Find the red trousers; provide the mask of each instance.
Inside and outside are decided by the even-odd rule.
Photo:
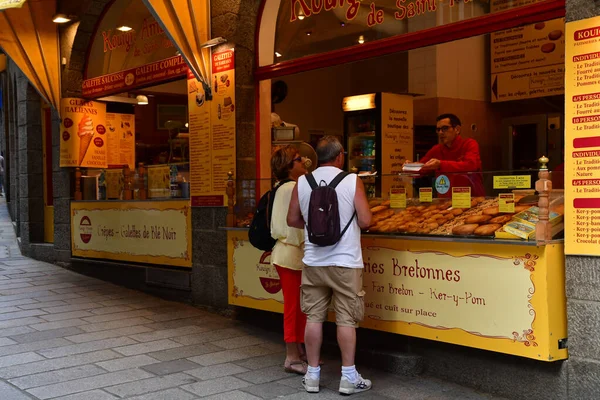
[[[305,314],[301,311],[300,302],[300,290],[302,271],[285,268],[275,265],[277,271],[279,275],[282,287],[284,302],[284,341],[287,343],[304,343],[304,337],[307,318]]]

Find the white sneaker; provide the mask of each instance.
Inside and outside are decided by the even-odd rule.
[[[319,391],[320,379],[309,379],[308,376],[308,372],[303,378],[302,380],[302,384],[305,389],[308,393],[318,393]]]
[[[367,379],[363,379],[359,373],[358,376],[358,380],[354,383],[351,382],[345,377],[343,375],[340,381],[339,391],[341,394],[345,394],[349,395],[351,394],[358,393],[370,390],[372,387],[372,382]]]

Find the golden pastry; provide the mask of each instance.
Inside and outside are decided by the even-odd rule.
[[[473,233],[476,235],[483,236],[488,236],[492,235],[495,231],[503,227],[499,224],[488,224],[486,225],[482,225],[475,229]]]

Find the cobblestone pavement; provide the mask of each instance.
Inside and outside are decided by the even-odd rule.
[[[4,201],[0,205],[0,400],[43,399],[84,400],[135,399],[157,400],[218,399],[338,399],[340,364],[338,360],[326,359],[322,374],[322,389],[318,395],[309,395],[302,390],[300,376],[286,374],[282,367],[284,347],[279,336],[184,304],[172,302],[71,272],[53,265],[29,259],[20,254]],[[374,381],[373,391],[352,396],[358,399],[490,399],[494,398],[456,385],[428,378],[405,378],[362,368],[361,373]]]

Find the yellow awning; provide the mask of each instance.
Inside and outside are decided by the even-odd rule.
[[[208,30],[210,14],[208,0],[143,0],[149,9],[178,49],[197,79],[205,83],[210,87],[209,76],[209,68],[210,54],[208,49],[202,49],[201,45],[209,40]]]
[[[11,8],[0,12],[0,47],[14,63],[18,66],[38,92],[58,111],[60,110],[60,67],[59,40],[56,24],[52,22],[52,17],[56,11],[56,0],[28,0],[19,8]],[[0,0],[0,7],[7,3],[16,3],[9,0],[4,1]]]

